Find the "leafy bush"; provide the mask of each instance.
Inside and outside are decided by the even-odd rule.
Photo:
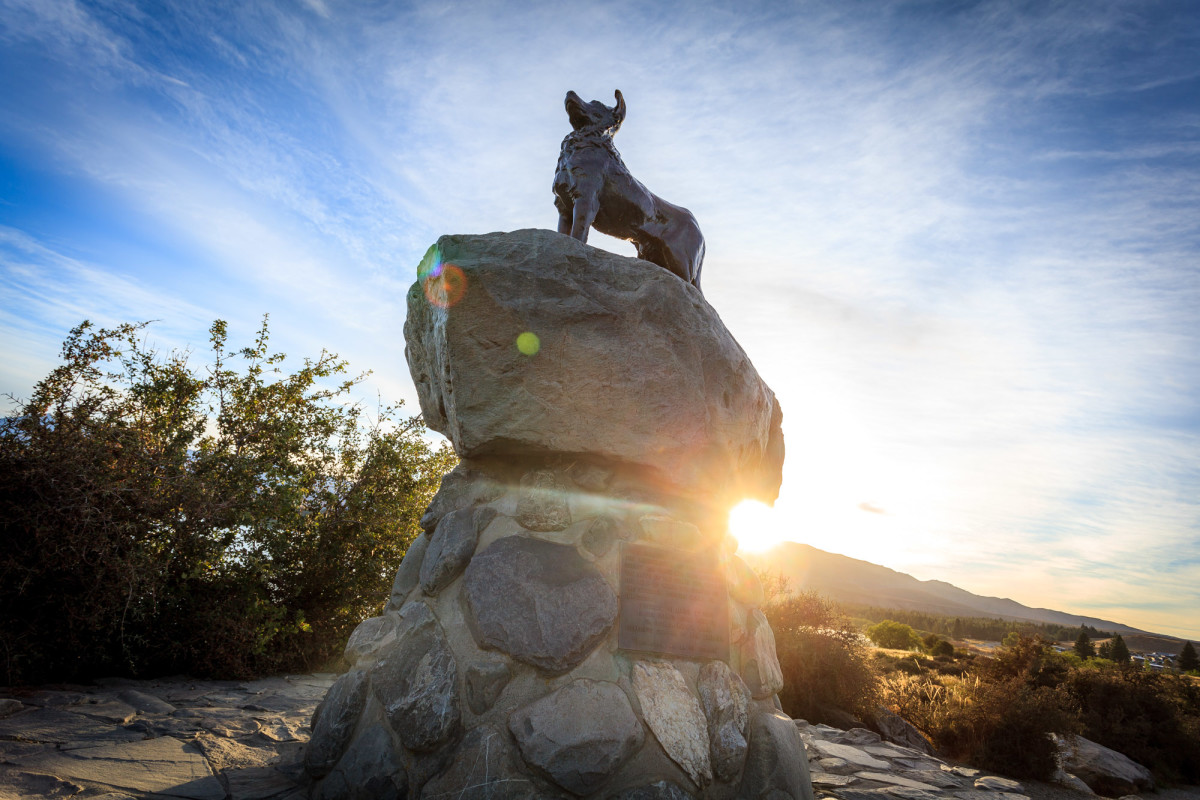
[[[778,599],[764,609],[775,635],[777,652],[786,684],[779,697],[784,710],[792,716],[816,723],[835,721],[837,710],[850,712],[869,720],[878,705],[878,679],[868,660],[867,650],[860,635],[835,605],[815,592],[808,591]]]
[[[1122,753],[1169,780],[1200,781],[1200,686],[1186,677],[1138,669],[1122,668],[1110,665],[1097,668],[1074,670],[1064,679],[1063,688],[1079,708],[1084,736]]]
[[[283,669],[312,669],[333,656],[355,624],[379,609],[403,552],[419,530],[417,521],[454,457],[428,445],[420,418],[398,419],[395,406],[381,408],[376,423],[367,427],[358,408],[340,400],[361,378],[343,379],[347,364],[326,351],[289,376],[282,373],[283,355],[269,353],[266,319],[253,346],[227,353],[225,322],[215,322],[210,331],[213,362],[203,374],[190,367],[188,353],[157,354],[138,341],[143,324],[96,330],[86,322],[72,330],[62,349],[63,363],[36,385],[31,398],[0,424],[0,640],[8,682],[84,678],[106,673],[149,675],[178,671],[232,677]]]
[[[870,640],[880,647],[905,650],[919,648],[923,642],[910,625],[890,620],[884,620],[866,629],[864,633]]]

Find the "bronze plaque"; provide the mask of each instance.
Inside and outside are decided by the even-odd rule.
[[[685,551],[648,545],[624,544],[622,550],[618,644],[620,648],[693,658],[728,660],[730,647],[727,586],[715,553]]]

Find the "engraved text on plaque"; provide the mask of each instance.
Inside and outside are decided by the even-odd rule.
[[[693,658],[728,660],[730,649],[727,587],[715,553],[691,552],[642,544],[624,544],[622,550],[618,647]]]

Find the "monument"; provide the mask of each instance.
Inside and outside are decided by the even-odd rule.
[[[406,356],[427,424],[448,437],[462,462],[444,479],[399,570],[384,614],[361,623],[345,648],[352,668],[336,682],[317,711],[305,760],[314,798],[617,798],[621,800],[813,797],[803,745],[793,722],[778,707],[782,679],[757,577],[737,556],[726,523],[728,507],[746,496],[773,501],[780,485],[783,454],[780,405],[696,286],[704,246],[696,228],[694,259],[651,263],[590,248],[576,234],[585,192],[574,190],[574,212],[565,211],[556,175],[556,203],[573,228],[441,237],[425,257],[407,299]],[[581,104],[572,92],[566,102],[577,132]],[[641,239],[639,253],[661,252],[649,237]],[[596,221],[614,196],[600,191]]]

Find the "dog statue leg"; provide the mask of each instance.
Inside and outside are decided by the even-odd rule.
[[[557,230],[560,234],[570,235],[572,231],[573,218],[571,212],[564,212],[560,211],[559,220]]]
[[[591,185],[583,186],[575,185],[572,222],[570,233],[571,237],[586,243],[592,225],[599,211],[600,206],[599,197],[601,186],[600,181],[587,181]]]

